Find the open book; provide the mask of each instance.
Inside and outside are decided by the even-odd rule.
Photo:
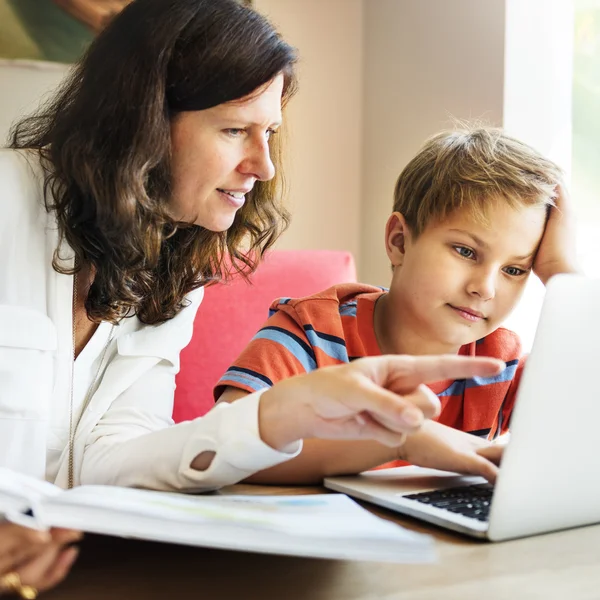
[[[44,528],[53,526],[77,529],[87,532],[204,547],[254,552],[334,559],[407,563],[431,562],[435,557],[433,540],[428,536],[411,532],[395,524],[376,517],[344,495],[332,494],[293,496],[191,495],[107,486],[83,486],[68,490],[4,469],[0,469],[0,513],[10,520],[31,527]]]

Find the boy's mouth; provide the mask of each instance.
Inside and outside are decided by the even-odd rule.
[[[476,322],[486,319],[485,315],[479,311],[468,307],[460,306],[456,306],[448,304],[458,315],[462,317],[466,320],[472,322]]]

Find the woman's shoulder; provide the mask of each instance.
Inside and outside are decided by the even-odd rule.
[[[187,306],[173,318],[158,325],[147,325],[142,323],[136,318],[128,318],[119,326],[123,329],[117,339],[117,345],[119,354],[127,356],[151,356],[158,357],[169,362],[178,367],[179,363],[179,353],[190,341],[193,333],[196,314],[203,298],[204,288],[199,288],[187,294]]]

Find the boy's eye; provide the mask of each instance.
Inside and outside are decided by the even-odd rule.
[[[523,269],[515,267],[508,267],[503,270],[509,275],[515,277],[521,276],[527,273],[527,271]]]
[[[457,246],[453,246],[454,250],[462,257],[465,258],[470,259],[475,257],[475,254],[473,250],[467,247],[461,246],[455,245]]]

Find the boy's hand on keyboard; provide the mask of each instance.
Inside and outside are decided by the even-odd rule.
[[[477,475],[486,478],[490,483],[494,483],[498,470],[497,465],[501,459],[502,446],[490,444],[488,441],[433,421],[426,421],[420,431],[407,437],[406,441],[399,449],[399,458],[418,466],[456,472],[469,475]]]
[[[498,466],[500,466],[501,460],[504,452],[505,444],[500,443],[496,443],[478,449],[477,454],[485,458],[493,463]]]

